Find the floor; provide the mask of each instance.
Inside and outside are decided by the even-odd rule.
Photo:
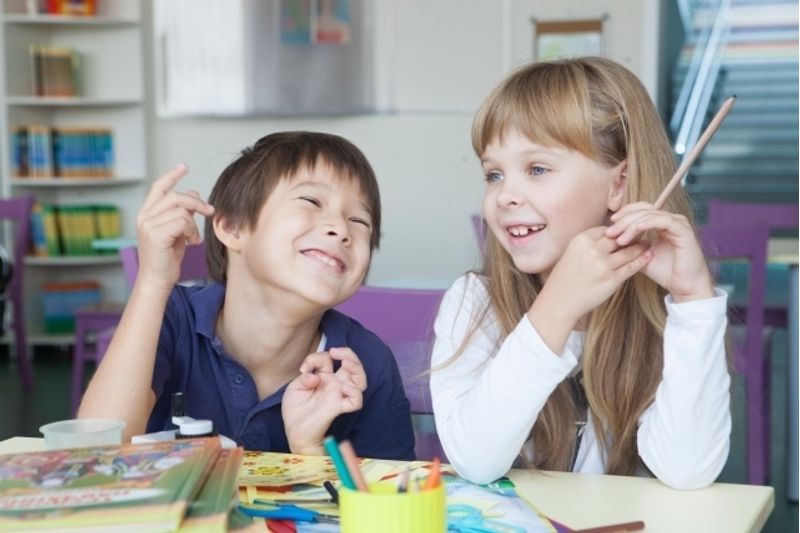
[[[34,392],[23,392],[19,382],[16,364],[10,362],[7,353],[0,353],[0,403],[3,407],[0,411],[0,440],[15,436],[41,436],[38,430],[39,426],[52,421],[69,418],[69,396],[71,364],[71,355],[68,350],[39,348],[35,353],[34,366],[37,383]],[[785,407],[786,381],[785,335],[779,331],[775,337],[772,371],[773,397],[772,426],[773,430],[772,439],[771,477],[775,488],[775,508],[763,531],[775,533],[798,531],[798,504],[786,501],[786,480],[787,470],[784,463],[786,435],[785,430]],[[741,380],[734,384],[733,396],[734,408],[734,424],[731,454],[719,481],[733,483],[743,483],[745,479],[742,386]]]

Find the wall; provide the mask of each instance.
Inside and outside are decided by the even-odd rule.
[[[510,68],[529,59],[532,47],[530,17],[542,20],[599,17],[607,13],[607,55],[636,71],[653,94],[657,90],[658,26],[659,0],[561,0],[555,3],[548,0],[377,0],[374,21],[378,38],[376,59],[378,101],[395,112],[323,118],[272,119],[263,117],[240,119],[208,118],[157,118],[151,105],[150,135],[151,173],[164,171],[179,161],[186,161],[192,170],[183,185],[207,194],[220,171],[234,158],[239,150],[267,133],[287,129],[319,130],[342,135],[357,144],[372,162],[379,179],[384,209],[383,242],[374,258],[369,280],[375,282],[415,279],[431,284],[446,283],[480,262],[468,216],[479,210],[483,184],[479,164],[470,147],[469,132],[472,116],[486,93]]]

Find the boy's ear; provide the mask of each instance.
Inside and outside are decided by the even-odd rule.
[[[627,161],[625,160],[611,170],[612,174],[612,179],[609,188],[607,202],[609,211],[614,212],[618,211],[624,204],[625,195],[627,187]]]
[[[241,246],[240,232],[239,228],[231,223],[227,218],[214,216],[213,225],[214,232],[218,240],[229,250],[239,250]]]

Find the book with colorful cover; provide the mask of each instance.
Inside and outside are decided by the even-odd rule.
[[[180,533],[219,532],[223,533],[227,530],[229,512],[234,507],[238,500],[238,494],[237,477],[244,453],[241,447],[231,449],[223,449],[196,497],[191,503],[186,516],[180,528]]]
[[[177,531],[188,507],[220,453],[220,440],[213,438],[70,449],[0,456],[0,530],[34,531],[54,529],[84,531]]]

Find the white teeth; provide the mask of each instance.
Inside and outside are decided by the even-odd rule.
[[[508,228],[508,232],[512,235],[516,237],[526,236],[530,233],[539,231],[543,229],[547,225],[541,224],[537,225],[529,226],[516,226]]]
[[[343,270],[344,266],[341,262],[334,258],[323,253],[319,252],[315,250],[310,250],[304,253],[308,255],[313,255],[316,259],[325,264],[331,267],[336,269]]]

